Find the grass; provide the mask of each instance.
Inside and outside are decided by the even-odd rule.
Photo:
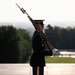
[[[45,57],[46,64],[47,63],[75,63],[75,58],[67,57],[52,57],[49,56]],[[29,62],[30,61],[26,62],[29,63]]]
[[[46,58],[45,56],[46,63],[75,63],[75,58],[67,57],[51,57],[47,56]]]

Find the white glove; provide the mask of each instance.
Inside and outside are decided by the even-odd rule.
[[[56,53],[57,53],[58,49],[53,49],[52,51],[54,56]]]

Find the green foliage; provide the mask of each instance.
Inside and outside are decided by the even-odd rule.
[[[27,31],[23,29],[19,29],[17,32],[18,38],[18,45],[20,53],[20,62],[26,62],[28,59],[31,53],[31,43],[30,45],[31,39],[28,32]]]
[[[17,40],[16,33],[16,29],[11,26],[6,27],[8,26],[3,26],[1,27],[0,28],[0,62],[15,62],[13,61],[18,62],[19,60],[19,53],[17,45],[17,41],[15,40]]]
[[[48,38],[50,43],[55,47],[61,49],[75,49],[75,44],[74,46],[75,40],[75,28],[69,28],[71,27],[66,28],[62,28],[58,27],[57,26],[53,27],[50,25],[49,24],[45,30],[45,32]]]
[[[26,30],[22,29],[17,29],[12,26],[4,26],[0,27],[0,63],[11,63],[22,62],[26,62],[28,59],[31,53],[31,44],[30,43],[31,39],[28,32]]]

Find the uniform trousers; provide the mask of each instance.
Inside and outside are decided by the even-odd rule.
[[[44,67],[32,67],[33,72],[32,70],[33,74],[34,75],[38,75],[36,74],[40,75],[44,75]]]

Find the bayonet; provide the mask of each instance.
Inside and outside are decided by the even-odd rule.
[[[16,4],[18,7],[22,12],[24,14],[27,12],[22,8],[16,3]]]

